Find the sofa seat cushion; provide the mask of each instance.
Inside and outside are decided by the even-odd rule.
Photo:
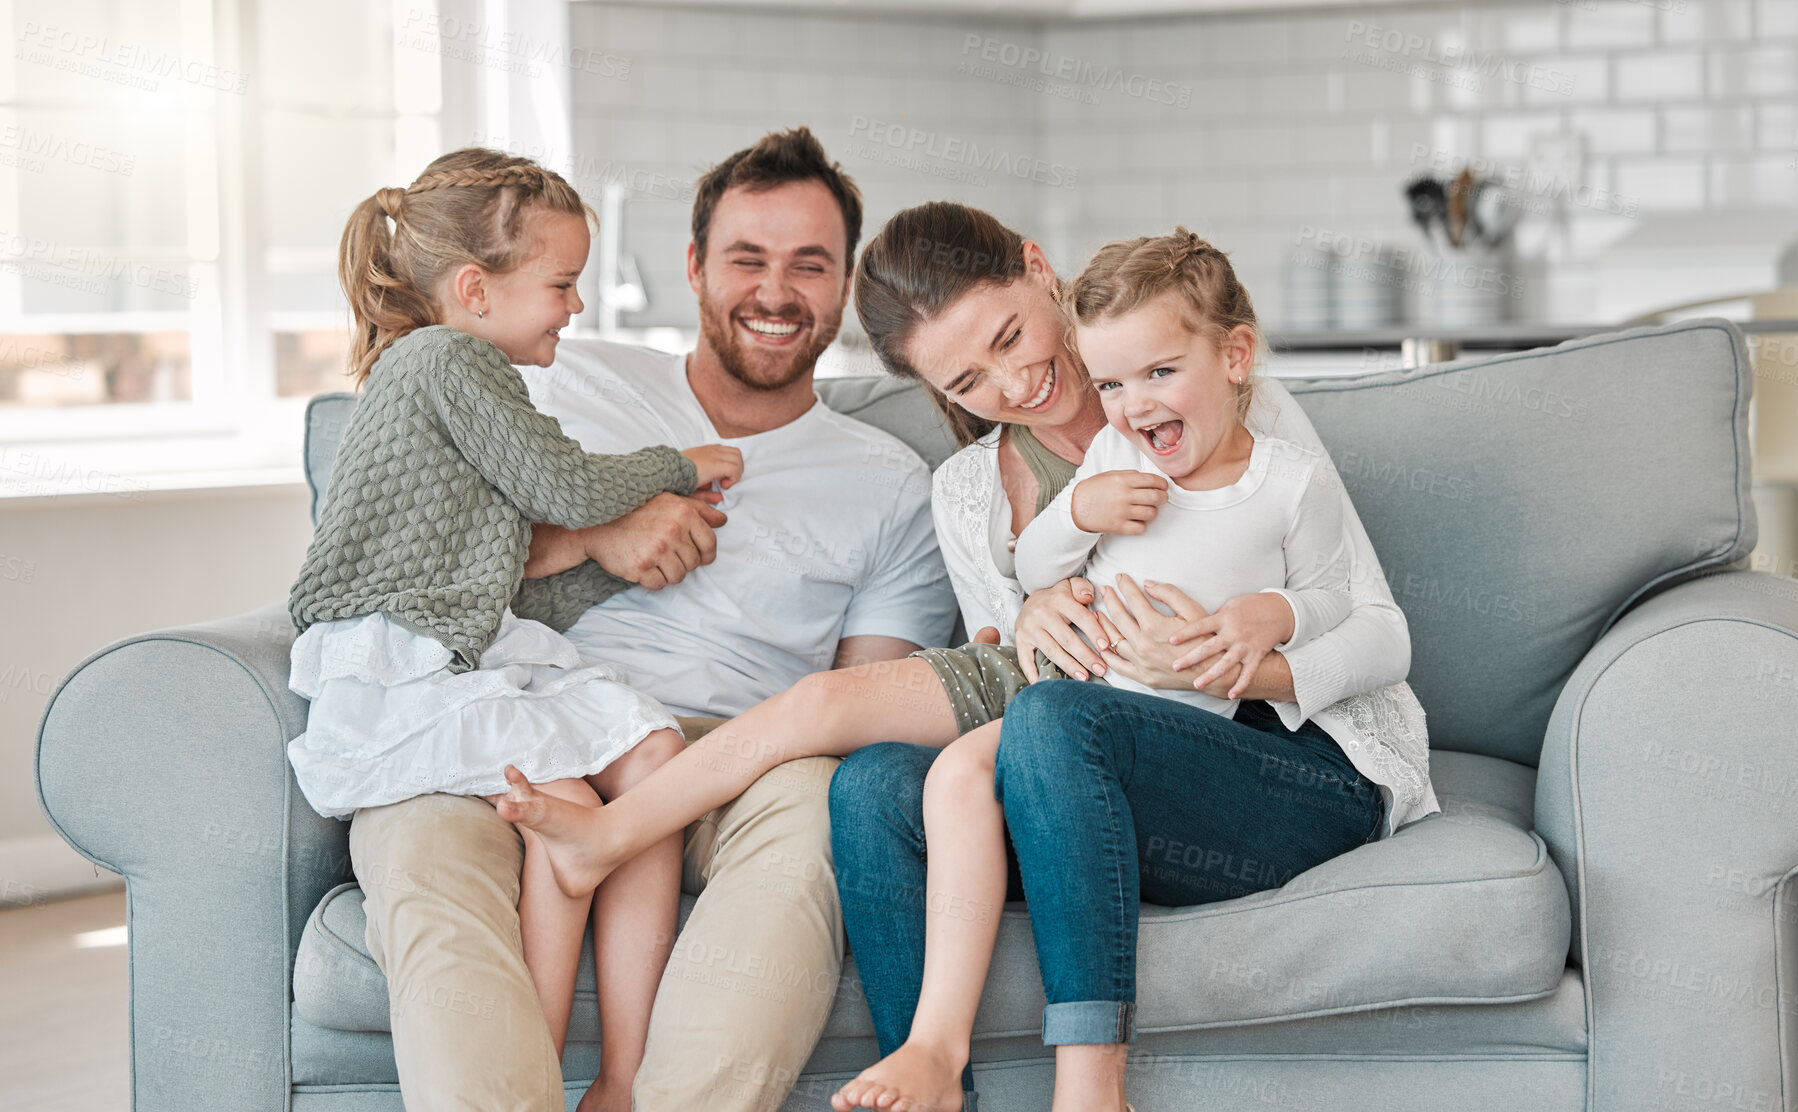
[[[1196,908],[1144,907],[1140,931],[1138,1025],[1145,1034],[1262,1023],[1394,1007],[1513,1003],[1550,995],[1562,984],[1571,918],[1564,884],[1532,827],[1535,772],[1499,758],[1443,752],[1432,756],[1432,773],[1444,811],[1302,874],[1280,889]],[[345,884],[327,894],[308,921],[297,954],[294,985],[295,1015],[314,1027],[345,1032],[389,1031],[386,981],[367,953],[361,889]],[[977,1019],[977,1035],[991,1040],[1037,1035],[1043,998],[1026,909],[1013,903],[1003,916],[993,968]],[[815,1065],[830,1069],[864,1059],[871,1023],[851,964],[829,1017]],[[569,1037],[572,1043],[595,1042],[598,1032],[591,954],[584,949]],[[682,922],[694,900],[682,897]]]

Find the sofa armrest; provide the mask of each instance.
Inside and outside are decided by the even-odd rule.
[[[323,892],[350,876],[346,824],[318,817],[297,789],[286,759],[285,744],[304,729],[306,702],[287,689],[288,655],[295,633],[283,606],[272,606],[240,617],[135,637],[104,648],[78,665],[51,695],[38,731],[37,772],[40,805],[59,833],[86,857],[124,875],[127,884],[132,1026],[133,1105],[137,1109],[285,1110],[289,1098],[288,1029],[293,956],[307,916]]]
[[[1592,1110],[1682,1106],[1697,1093],[1729,1094],[1744,1107],[1781,1106],[1782,1078],[1792,1078],[1798,1027],[1787,1019],[1797,1001],[1798,907],[1790,884],[1798,859],[1798,582],[1762,573],[1731,571],[1687,582],[1650,599],[1621,619],[1579,664],[1560,695],[1548,727],[1537,782],[1536,823],[1569,886],[1574,912],[1573,959],[1585,969],[1590,1049],[1588,1080]]]

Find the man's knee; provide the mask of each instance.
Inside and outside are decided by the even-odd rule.
[[[516,907],[524,844],[516,828],[499,817],[492,807],[478,798],[437,794],[410,799],[382,807],[362,809],[353,819],[350,839],[352,863],[372,926],[401,905],[421,900],[467,908],[498,911],[502,905]]]

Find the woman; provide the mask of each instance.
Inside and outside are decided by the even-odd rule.
[[[937,202],[902,212],[866,247],[856,279],[857,310],[875,348],[890,371],[927,381],[966,448],[936,472],[937,533],[969,627],[990,643],[1013,635],[1023,670],[1033,676],[1036,652],[1076,679],[1114,669],[1140,683],[1245,697],[1235,720],[1097,684],[1047,684],[1020,691],[1006,709],[994,791],[1005,807],[1048,996],[1043,1038],[1057,1048],[1056,1109],[1122,1109],[1124,1057],[1132,1033],[1137,897],[1181,907],[1273,887],[1366,839],[1433,810],[1421,709],[1401,682],[1409,664],[1408,633],[1344,494],[1345,541],[1355,552],[1354,610],[1336,629],[1291,654],[1271,653],[1252,676],[1244,675],[1233,651],[1212,659],[1209,642],[1235,643],[1225,626],[1252,622],[1265,596],[1233,598],[1210,617],[1178,592],[1121,582],[1125,597],[1106,596],[1115,629],[1087,609],[1091,588],[1076,579],[1026,600],[1011,567],[1009,543],[1069,479],[1105,418],[1068,341],[1054,274],[1039,248],[975,209]],[[846,760],[832,785],[833,844],[845,919],[884,1055],[904,1043],[918,996],[926,918],[921,791],[935,748],[891,744],[860,750]],[[1137,835],[1148,830],[1167,844],[1198,845],[1273,865],[1247,877],[1159,867],[1138,852]],[[1267,382],[1250,420],[1278,436],[1315,445],[1316,435],[1283,388]],[[1241,754],[1268,755],[1309,782],[1338,785],[1336,801],[1279,792]],[[872,1107],[884,1090],[877,1079],[836,1106]],[[1196,622],[1202,639],[1190,650],[1168,642]],[[1176,615],[1160,615],[1147,596],[1166,602]]]

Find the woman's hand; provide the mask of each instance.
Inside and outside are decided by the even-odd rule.
[[[1165,689],[1195,688],[1218,698],[1251,698],[1290,702],[1296,699],[1286,658],[1278,652],[1267,652],[1252,675],[1245,676],[1240,665],[1227,665],[1207,677],[1195,677],[1192,664],[1183,659],[1193,654],[1171,643],[1181,632],[1210,616],[1203,607],[1172,584],[1146,582],[1141,590],[1129,576],[1119,577],[1119,591],[1107,590],[1108,631],[1114,646],[1105,656],[1106,662],[1120,674],[1148,686]],[[1234,598],[1219,608],[1219,614],[1240,610],[1244,603]],[[1149,603],[1151,598],[1175,612],[1171,618]],[[1259,605],[1254,596],[1243,596],[1249,603]]]
[[[1098,653],[1111,645],[1100,617],[1088,608],[1094,597],[1092,585],[1083,578],[1075,577],[1035,592],[1026,599],[1018,617],[1014,637],[1022,670],[1029,681],[1034,682],[1039,678],[1034,655],[1040,650],[1070,677],[1085,681],[1089,674],[1104,674],[1106,666]],[[1076,630],[1084,632],[1091,645],[1081,639]]]
[[[1103,655],[1104,662],[1126,678],[1150,687],[1169,690],[1193,688],[1194,673],[1173,668],[1174,661],[1186,651],[1171,644],[1172,634],[1207,616],[1206,610],[1175,587],[1147,582],[1141,588],[1129,575],[1120,575],[1115,590],[1109,586],[1103,591],[1107,610],[1100,616],[1111,646]],[[1175,612],[1170,617],[1151,603],[1151,597]]]
[[[1192,620],[1170,637],[1171,644],[1179,645],[1198,640],[1171,665],[1177,672],[1194,668],[1215,655],[1217,659],[1194,680],[1194,686],[1202,690],[1240,664],[1242,670],[1226,697],[1237,699],[1248,686],[1261,662],[1278,645],[1291,638],[1296,620],[1288,602],[1277,593],[1263,592],[1230,597],[1212,614]]]

